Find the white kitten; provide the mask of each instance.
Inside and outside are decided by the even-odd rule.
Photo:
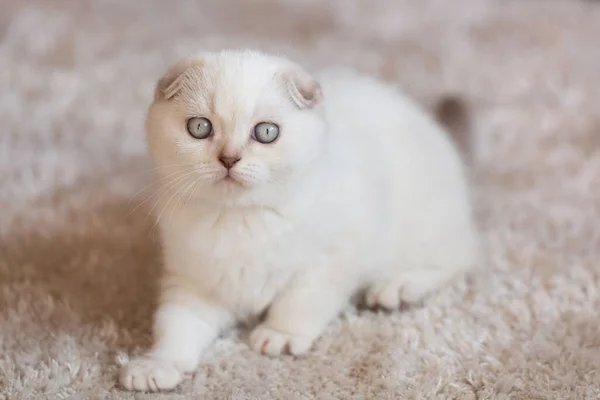
[[[149,149],[164,183],[157,208],[161,211],[158,222],[164,245],[164,273],[159,307],[155,314],[154,345],[147,355],[124,365],[119,379],[126,389],[153,390],[174,388],[186,374],[195,371],[202,353],[222,330],[267,311],[266,318],[251,334],[250,347],[271,357],[286,351],[296,355],[307,351],[329,322],[346,306],[353,295],[365,289],[367,305],[394,309],[404,302],[415,302],[477,264],[477,240],[463,164],[448,135],[431,117],[392,88],[348,71],[330,71],[314,77],[288,59],[249,51],[226,51],[204,54],[178,63],[159,81],[148,117]]]

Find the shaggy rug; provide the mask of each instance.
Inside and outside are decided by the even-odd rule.
[[[1,0],[0,13],[0,399],[600,399],[600,265],[600,3],[590,1],[394,0],[184,0],[135,2],[131,0]],[[247,331],[233,331],[220,338],[205,356],[197,373],[173,392],[152,395],[123,392],[115,382],[119,365],[148,346],[159,262],[148,193],[153,180],[144,142],[144,117],[156,80],[175,59],[201,49],[217,49],[225,47],[252,47],[285,53],[312,68],[334,63],[352,66],[399,85],[424,104],[444,92],[458,92],[472,103],[477,144],[472,187],[487,257],[480,274],[458,281],[430,298],[423,306],[392,314],[350,309],[333,322],[306,357],[268,359],[247,349]]]

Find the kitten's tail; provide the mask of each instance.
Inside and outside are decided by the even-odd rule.
[[[435,119],[446,129],[457,146],[466,158],[470,161],[472,157],[472,142],[473,138],[471,126],[471,117],[469,107],[464,99],[458,96],[452,95],[447,95],[438,100],[434,108]]]

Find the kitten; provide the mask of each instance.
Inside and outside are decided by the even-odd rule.
[[[267,312],[264,320],[251,332],[250,348],[272,357],[285,352],[302,355],[355,294],[365,291],[366,305],[395,309],[403,302],[414,303],[476,265],[478,259],[477,240],[463,162],[449,135],[436,120],[395,90],[372,79],[347,71],[333,70],[314,76],[287,58],[247,50],[208,53],[178,62],[159,80],[147,120],[149,151],[164,183],[157,207],[161,212],[157,216],[164,247],[164,269],[159,306],[154,319],[154,344],[149,353],[128,363],[121,369],[120,382],[126,389],[147,391],[175,388],[183,378],[197,368],[202,353],[224,329]]]

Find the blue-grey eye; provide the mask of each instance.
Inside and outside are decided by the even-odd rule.
[[[254,128],[253,136],[255,140],[261,143],[266,144],[271,143],[275,141],[279,135],[279,128],[276,124],[268,122],[262,122],[257,124]]]
[[[193,117],[188,120],[187,125],[187,130],[191,136],[197,139],[205,139],[209,137],[212,133],[212,123],[208,119],[201,117]]]

